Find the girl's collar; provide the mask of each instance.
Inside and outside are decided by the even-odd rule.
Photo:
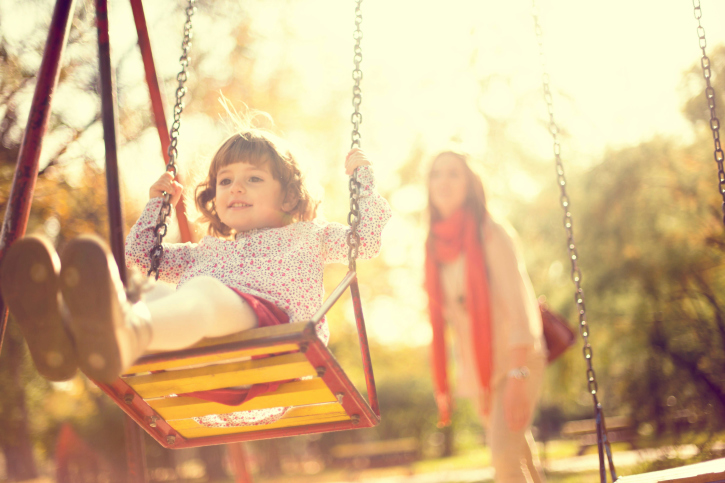
[[[240,240],[254,235],[260,231],[259,229],[252,229],[250,230],[236,233],[234,236],[235,241],[239,241]]]
[[[274,229],[275,228],[269,227],[265,227],[263,228],[256,228],[249,230],[241,232],[236,233],[234,236],[235,242],[245,238]]]

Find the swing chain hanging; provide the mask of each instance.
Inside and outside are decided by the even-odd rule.
[[[189,62],[189,53],[192,43],[192,17],[196,9],[195,4],[197,0],[188,0],[188,4],[185,10],[186,16],[186,21],[184,25],[184,34],[182,42],[182,54],[179,61],[182,68],[177,75],[178,86],[176,90],[176,101],[173,111],[173,122],[169,133],[170,143],[167,154],[168,160],[165,171],[170,171],[175,178],[177,174],[176,160],[178,155],[177,146],[179,134],[181,115],[184,107],[183,98],[186,93],[185,83],[188,78],[187,69]],[[162,205],[154,232],[156,236],[155,244],[150,253],[151,264],[147,275],[154,273],[157,281],[159,277],[159,270],[164,251],[162,243],[168,229],[167,217],[171,214],[171,193],[165,192]]]
[[[693,0],[694,16],[698,23],[697,32],[699,40],[699,45],[702,51],[701,65],[706,85],[705,93],[710,113],[710,128],[712,132],[714,143],[714,157],[718,167],[718,173],[719,191],[723,199],[722,207],[723,217],[723,222],[725,225],[725,170],[723,164],[725,158],[721,144],[719,130],[720,126],[720,122],[716,114],[716,98],[714,89],[711,84],[711,66],[709,57],[706,54],[706,49],[707,43],[705,35],[705,31],[701,21],[702,13],[700,4],[700,0]]]
[[[362,0],[356,0],[355,17],[355,29],[352,36],[355,40],[353,60],[355,67],[351,75],[354,81],[352,102],[354,109],[351,119],[353,127],[351,149],[360,147],[361,139],[359,127],[362,122],[362,115],[359,109],[362,101],[362,96],[360,85],[363,75],[360,65],[362,61],[361,39],[363,35],[360,27],[362,22],[361,5]],[[360,217],[358,201],[360,188],[360,184],[357,178],[357,170],[355,170],[349,180],[350,204],[350,210],[348,214],[348,223],[351,228],[347,236],[349,271],[356,271],[356,261],[359,251],[360,237],[357,231]]]
[[[571,265],[570,277],[575,286],[574,299],[577,305],[579,318],[579,329],[584,342],[582,351],[587,367],[586,373],[588,389],[593,398],[597,417],[601,419],[601,405],[598,399],[598,385],[592,361],[593,357],[593,351],[589,341],[589,328],[586,315],[586,309],[584,293],[581,286],[582,274],[579,264],[579,258],[573,231],[573,220],[570,208],[570,200],[566,188],[567,183],[563,163],[561,157],[561,145],[559,139],[560,130],[555,120],[553,105],[553,99],[543,42],[543,34],[539,19],[539,15],[536,0],[532,0],[532,12],[542,71],[542,81],[544,96],[549,117],[548,129],[553,139],[553,151],[555,158],[557,179],[560,190],[560,204],[564,212],[563,224],[566,231],[568,252]],[[613,482],[617,480],[611,455],[611,451],[605,428],[602,427],[602,439],[606,448]],[[606,482],[606,475],[602,467],[602,482]]]

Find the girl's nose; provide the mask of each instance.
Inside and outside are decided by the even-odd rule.
[[[232,186],[232,191],[235,192],[242,193],[245,191],[244,188],[243,183],[239,182],[235,182]]]

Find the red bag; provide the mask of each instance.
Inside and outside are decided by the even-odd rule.
[[[550,310],[544,301],[540,298],[539,303],[542,318],[543,328],[543,332],[548,351],[547,362],[551,363],[575,343],[576,336],[564,317]]]

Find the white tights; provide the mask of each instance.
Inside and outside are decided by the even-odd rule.
[[[216,279],[204,275],[192,279],[177,290],[158,284],[144,297],[151,316],[150,322],[152,334],[152,338],[147,350],[154,351],[167,351],[189,347],[203,338],[224,336],[253,328],[258,326],[258,319],[251,307],[234,291]]]

